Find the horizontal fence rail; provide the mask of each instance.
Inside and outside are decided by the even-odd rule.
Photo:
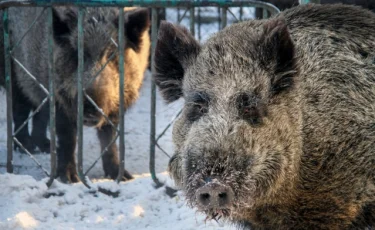
[[[109,124],[115,127],[111,121],[87,94],[83,85],[84,67],[84,37],[83,23],[85,15],[85,7],[119,7],[119,25],[124,25],[124,7],[130,7],[134,6],[151,8],[151,61],[152,73],[154,73],[154,52],[158,33],[159,9],[166,8],[180,8],[185,10],[182,16],[178,10],[178,20],[179,24],[188,12],[190,16],[190,32],[195,36],[195,8],[198,8],[198,23],[201,19],[200,14],[200,7],[218,7],[219,29],[223,29],[227,24],[227,18],[229,14],[239,22],[243,19],[242,7],[251,7],[263,9],[263,17],[266,18],[279,13],[278,9],[271,4],[259,1],[247,0],[231,1],[225,0],[197,1],[177,0],[173,1],[149,0],[138,1],[110,0],[41,0],[5,0],[0,2],[0,10],[3,10],[3,30],[5,54],[5,80],[7,104],[7,172],[13,173],[13,142],[17,142],[24,151],[33,158],[32,154],[27,151],[15,137],[12,127],[12,69],[11,60],[22,67],[24,66],[13,57],[13,51],[21,41],[17,41],[13,48],[9,36],[9,7],[43,7],[47,13],[48,29],[48,75],[49,83],[47,88],[40,84],[47,96],[40,106],[30,115],[23,125],[25,125],[44,104],[49,101],[49,111],[50,121],[49,126],[50,137],[51,169],[49,173],[34,159],[39,166],[43,169],[49,178],[47,185],[51,185],[56,175],[57,166],[56,135],[55,80],[55,72],[53,56],[53,23],[52,6],[61,6],[66,5],[78,7],[78,26],[77,55],[78,59],[77,92],[78,99],[77,112],[77,139],[78,175],[82,182],[89,188],[94,189],[87,175],[90,170],[107,151],[107,147],[115,143],[119,136],[119,172],[117,178],[117,183],[123,178],[125,161],[125,138],[124,107],[125,68],[124,64],[125,56],[124,49],[126,41],[124,37],[124,26],[119,26],[118,45],[112,37],[112,43],[116,46],[119,57],[119,65],[118,69],[120,81],[119,92],[120,97],[119,126],[115,131],[116,135],[106,148],[102,149],[100,156],[86,172],[83,171],[83,116],[84,110],[83,101],[87,100],[101,113]],[[156,135],[156,85],[152,80],[151,89],[150,136],[149,154],[149,168],[151,176],[157,188],[163,186],[156,176],[155,167],[155,152],[156,146],[169,157],[171,156],[159,146],[158,141],[172,125],[175,119],[181,114],[181,110],[177,111],[176,115],[160,134]],[[241,7],[239,18],[234,14],[230,7]],[[110,55],[109,59],[94,77],[96,78],[114,56]],[[36,15],[35,19],[31,24],[29,30],[34,25],[40,15]],[[200,22],[198,26],[198,36],[201,37]],[[29,77],[36,79],[32,74],[28,73]],[[24,71],[28,72],[25,67]]]
[[[11,7],[39,6],[43,7],[50,6],[57,6],[66,5],[92,7],[129,7],[133,6],[144,7],[158,8],[175,7],[206,7],[210,6],[223,7],[256,7],[263,8],[270,11],[272,15],[279,12],[278,8],[271,4],[265,2],[250,0],[240,0],[236,1],[220,0],[205,0],[201,1],[187,0],[133,0],[126,1],[122,0],[33,0],[5,0],[0,3],[0,9]]]

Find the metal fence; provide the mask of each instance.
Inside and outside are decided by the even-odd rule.
[[[100,109],[89,97],[83,88],[82,81],[84,68],[83,41],[84,32],[83,27],[84,11],[85,7],[119,7],[119,25],[124,25],[124,7],[136,6],[137,7],[147,7],[151,9],[151,66],[153,66],[153,52],[155,48],[158,30],[158,18],[160,9],[171,8],[178,8],[178,18],[176,21],[180,22],[188,13],[190,22],[190,30],[193,35],[196,30],[195,26],[198,25],[198,37],[201,38],[201,30],[200,26],[201,14],[200,7],[217,7],[218,13],[219,29],[223,29],[227,24],[228,14],[232,16],[237,21],[242,21],[242,8],[247,7],[262,8],[264,17],[268,17],[274,15],[280,11],[277,8],[270,4],[264,2],[248,0],[238,1],[218,0],[196,1],[183,0],[179,1],[175,0],[166,1],[158,0],[154,1],[150,0],[129,1],[121,0],[36,0],[5,0],[0,2],[0,10],[3,10],[4,43],[5,53],[5,76],[7,111],[7,172],[12,173],[13,169],[12,161],[13,157],[13,144],[16,143],[33,159],[49,178],[47,185],[50,186],[55,178],[57,161],[55,119],[56,113],[55,103],[49,103],[49,113],[50,119],[49,130],[51,143],[50,147],[51,159],[51,169],[48,173],[26,148],[25,149],[15,135],[48,101],[55,102],[55,72],[53,56],[53,21],[52,6],[70,5],[78,8],[78,54],[78,74],[77,78],[78,100],[77,134],[78,140],[78,149],[77,153],[78,159],[78,175],[83,183],[89,188],[91,188],[87,173],[93,166],[93,165],[84,173],[83,168],[83,103],[84,98],[88,98],[100,113]],[[12,55],[12,51],[19,45],[21,41],[16,41],[12,47],[9,32],[9,7],[25,7],[28,6],[43,7],[48,13],[48,66],[49,82],[48,89],[39,83],[40,86],[47,95],[40,105],[35,109],[21,127],[13,133],[12,124],[13,119],[12,110],[12,61],[22,67],[22,63],[19,63]],[[125,57],[124,48],[125,42],[123,26],[119,26],[118,44],[120,87],[119,91],[120,97],[120,110],[119,114],[120,120],[119,125],[116,129],[119,140],[119,146],[120,166],[117,181],[120,181],[124,171],[125,159],[124,116],[124,78],[125,68],[124,63]],[[173,121],[158,135],[156,135],[156,119],[155,115],[156,109],[156,87],[154,82],[152,82],[151,91],[151,108],[150,119],[151,123],[149,145],[149,169],[153,180],[158,187],[163,185],[156,176],[155,169],[155,148],[163,149],[158,145],[158,141],[171,126]],[[240,8],[239,15],[234,14],[231,8]],[[25,69],[31,79],[36,80],[34,76]],[[30,25],[30,29],[36,22],[37,17]],[[107,120],[110,124],[110,119],[106,117]],[[105,154],[103,149],[101,155]],[[304,0],[304,4],[309,1]]]

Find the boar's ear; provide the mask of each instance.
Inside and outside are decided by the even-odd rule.
[[[70,7],[53,7],[53,22],[54,36],[55,42],[61,45],[65,44],[70,41],[69,40],[69,36],[73,28],[77,26],[77,22],[78,14],[77,9]]]
[[[130,45],[137,51],[139,48],[141,44],[142,40],[142,35],[149,29],[150,25],[149,10],[146,8],[140,8],[138,9],[127,11],[125,13],[125,35],[130,43],[132,43],[128,45]],[[118,18],[115,19],[115,24],[118,29]]]
[[[185,71],[198,54],[200,50],[200,45],[188,31],[186,28],[163,21],[161,22],[154,57],[155,62],[154,64],[155,70],[154,79],[161,92],[164,99],[169,103],[179,99],[182,95],[182,83]]]
[[[289,33],[286,22],[284,18],[275,18],[277,19],[272,19],[264,25],[264,33],[260,41],[264,44],[262,47],[263,59],[263,63],[269,71],[272,71],[271,88],[273,94],[277,94],[289,88],[293,85],[293,77],[296,73],[295,58],[295,50],[294,45]]]

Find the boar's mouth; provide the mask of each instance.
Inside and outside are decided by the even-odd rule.
[[[208,221],[215,220],[217,223],[220,219],[225,218],[229,218],[231,214],[231,209],[227,208],[225,209],[217,209],[203,210],[203,211],[206,215],[205,221]]]
[[[188,205],[207,216],[206,220],[220,220],[229,221],[239,214],[245,208],[251,208],[257,197],[257,191],[256,193],[257,184],[256,180],[252,174],[252,167],[254,163],[254,157],[244,154],[240,154],[237,150],[237,154],[225,154],[221,153],[202,156],[193,152],[186,153],[183,163],[182,187],[184,191]]]

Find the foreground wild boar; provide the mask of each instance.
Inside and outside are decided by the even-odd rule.
[[[56,129],[58,141],[58,176],[65,182],[75,182],[79,180],[77,174],[74,153],[76,146],[77,100],[77,74],[78,60],[77,45],[78,29],[77,24],[78,12],[75,8],[65,7],[55,7],[53,11],[54,45],[54,55],[56,83]],[[118,65],[119,59],[115,43],[118,43],[118,8],[87,8],[84,21],[84,69],[83,84],[87,93],[117,127],[119,120],[119,80]],[[126,46],[124,52],[126,56],[125,61],[125,109],[134,103],[138,96],[148,62],[150,44],[148,32],[150,23],[147,9],[138,9],[125,12],[125,32]],[[34,27],[28,33],[18,47],[13,52],[13,56],[48,89],[48,42],[47,11],[44,11]],[[84,125],[97,127],[99,140],[103,151],[109,145],[102,159],[105,174],[113,178],[117,178],[119,163],[117,145],[111,141],[116,135],[116,127],[112,127],[102,115],[89,101],[85,99],[84,110]],[[11,8],[9,11],[10,19],[11,41],[18,41],[24,34],[35,17],[42,12],[42,8]],[[13,62],[13,78],[25,97],[36,107],[46,95],[18,64]],[[125,170],[124,179],[129,179],[133,176]]]
[[[161,24],[155,55],[156,69],[155,80],[164,98],[170,103],[183,96],[185,103],[183,113],[174,126],[173,135],[176,151],[170,162],[169,168],[175,181],[184,191],[190,204],[214,219],[223,218],[246,229],[367,229],[375,227],[375,63],[375,14],[357,7],[338,5],[304,5],[288,10],[269,20],[249,21],[233,25],[217,33],[202,46],[182,27],[166,23]]]

